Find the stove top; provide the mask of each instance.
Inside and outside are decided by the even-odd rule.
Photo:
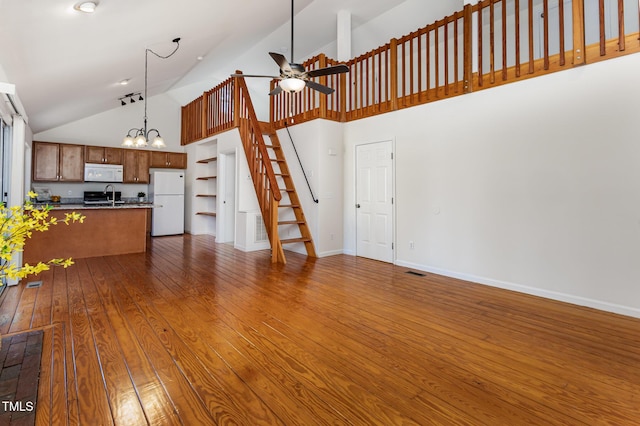
[[[110,192],[105,193],[102,191],[84,191],[83,201],[85,205],[107,205],[112,204],[112,193]],[[121,204],[125,202],[121,200],[121,191],[115,191],[115,204]]]

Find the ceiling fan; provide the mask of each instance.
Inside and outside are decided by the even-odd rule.
[[[315,77],[326,76],[336,74],[345,73],[349,71],[349,67],[343,64],[306,71],[303,65],[294,63],[294,0],[291,0],[291,62],[288,61],[283,54],[272,52],[268,53],[278,65],[280,69],[279,76],[256,75],[232,74],[232,77],[270,78],[279,80],[279,85],[268,94],[273,95],[277,95],[283,91],[291,93],[299,92],[306,87],[328,95],[334,93],[334,89],[318,83],[310,79]]]

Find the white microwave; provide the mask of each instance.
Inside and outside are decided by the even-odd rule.
[[[99,164],[85,163],[84,174],[84,182],[123,182],[123,165]]]

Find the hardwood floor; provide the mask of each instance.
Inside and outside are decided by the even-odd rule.
[[[271,265],[269,252],[245,253],[214,243],[212,238],[187,236],[154,238],[147,254],[81,259],[72,268],[52,270],[40,276],[44,283],[38,288],[13,287],[4,292],[0,306],[0,331],[4,334],[34,329],[45,330],[42,367],[35,424],[67,425],[212,425],[216,424],[269,425],[351,424],[356,425],[522,425],[640,425],[640,320],[428,274],[422,277],[406,273],[408,269],[350,256],[336,256],[315,260],[289,253],[287,266]]]

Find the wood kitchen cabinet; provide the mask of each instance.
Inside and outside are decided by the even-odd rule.
[[[123,149],[119,148],[108,147],[94,146],[85,146],[85,162],[88,163],[113,164],[117,164],[118,165],[122,164],[123,158]]]
[[[35,182],[82,182],[84,179],[84,146],[80,145],[65,144],[34,141],[33,146],[32,179]]]
[[[150,167],[153,168],[162,168],[187,169],[187,154],[185,153],[168,152],[160,151],[151,151],[150,154],[151,154]]]
[[[130,150],[124,150],[123,155],[123,183],[149,183],[150,156],[148,151]]]

